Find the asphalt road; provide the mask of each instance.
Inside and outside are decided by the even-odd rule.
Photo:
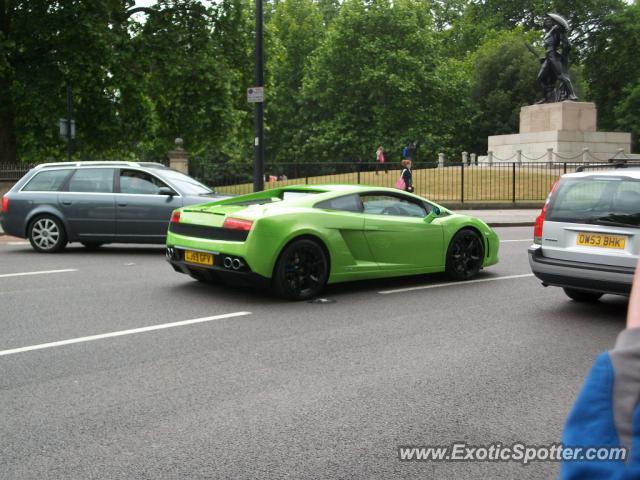
[[[408,463],[397,460],[399,445],[444,445],[461,440],[476,445],[524,443],[550,444],[559,440],[564,419],[596,354],[611,347],[624,322],[627,300],[607,295],[597,306],[585,306],[568,300],[560,289],[544,288],[529,274],[526,252],[532,228],[501,228],[501,263],[480,274],[481,282],[440,286],[447,281],[438,275],[333,286],[325,294],[334,304],[286,303],[265,293],[204,285],[174,272],[165,261],[162,248],[108,246],[93,254],[76,245],[57,255],[40,255],[8,236],[0,239],[0,479],[70,479],[339,478],[351,479],[432,478],[549,478],[557,474],[557,464],[542,463],[526,466],[513,463]],[[206,318],[198,323],[171,325],[167,323]],[[126,331],[148,326],[162,326],[153,331]],[[207,319],[236,312],[239,317]],[[82,338],[117,332],[100,338]]]

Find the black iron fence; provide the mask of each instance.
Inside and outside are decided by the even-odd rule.
[[[31,167],[25,164],[7,163],[0,163],[0,182],[15,182],[19,180]]]
[[[447,203],[536,202],[544,200],[556,179],[563,174],[575,171],[585,163],[553,162],[529,162],[525,163],[511,162],[471,165],[459,163],[453,163],[440,166],[436,163],[413,163],[412,172],[415,193],[435,201]],[[400,167],[396,165],[381,165],[373,163],[282,163],[265,165],[265,189],[300,184],[323,184],[327,183],[371,185],[389,187],[394,187],[401,173]],[[219,167],[210,174],[203,170],[192,169],[191,174],[220,193],[239,194],[250,193],[253,189],[251,166],[243,170],[225,171]],[[590,164],[589,169],[612,169],[615,164]]]
[[[559,176],[583,168],[590,170],[607,169],[622,166],[640,166],[640,162],[629,161],[622,164],[605,163],[557,162],[509,162],[470,164],[466,163],[447,163],[439,166],[437,162],[413,163],[412,174],[415,193],[431,200],[444,203],[537,202],[545,199],[552,185]],[[394,187],[401,173],[400,166],[393,164],[330,162],[326,163],[266,163],[265,168],[265,189],[302,184],[355,184]],[[245,194],[253,191],[253,174],[252,165],[240,165],[225,163],[205,162],[192,159],[189,174],[221,193],[236,194]],[[29,170],[29,165],[0,163],[0,182],[16,182]]]

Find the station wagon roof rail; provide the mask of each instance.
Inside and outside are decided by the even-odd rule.
[[[151,162],[116,161],[79,161],[77,162],[55,162],[40,164],[35,167],[37,169],[53,167],[74,167],[97,166],[122,166],[143,167],[164,168],[168,168],[161,163]]]

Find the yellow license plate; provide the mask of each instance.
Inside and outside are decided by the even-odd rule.
[[[616,249],[624,249],[625,245],[626,237],[615,235],[609,235],[594,233],[578,233],[576,241],[576,244],[580,246],[585,246],[605,248]]]
[[[209,265],[209,266],[213,265],[213,255],[208,253],[199,252],[187,250],[184,253],[184,259],[186,262],[203,265]]]

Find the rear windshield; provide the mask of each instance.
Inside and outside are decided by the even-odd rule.
[[[550,221],[573,223],[600,224],[608,225],[635,226],[640,226],[640,181],[627,177],[594,176],[586,178],[566,178],[561,181],[550,202],[546,218]]]

